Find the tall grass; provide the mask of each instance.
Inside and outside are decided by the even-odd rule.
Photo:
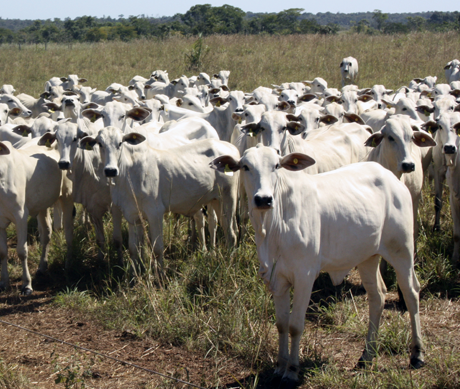
[[[188,238],[188,219],[167,217],[165,221],[165,280],[160,284],[149,265],[145,274],[131,282],[124,269],[120,269],[110,245],[103,261],[98,260],[94,233],[82,223],[76,223],[74,254],[76,259],[68,271],[64,271],[66,249],[62,232],[54,233],[50,261],[50,276],[46,281],[61,290],[55,302],[99,321],[105,327],[128,331],[136,336],[150,336],[162,342],[183,347],[207,357],[238,358],[255,372],[270,371],[277,352],[277,339],[272,302],[257,274],[259,265],[250,225],[238,248],[228,250],[222,245],[208,251],[193,250]],[[250,91],[258,86],[324,77],[333,88],[340,86],[339,64],[342,58],[351,55],[359,60],[361,87],[382,84],[393,89],[408,84],[412,78],[436,74],[439,82],[444,82],[444,65],[453,58],[458,58],[459,35],[454,33],[439,34],[420,33],[401,36],[319,35],[270,37],[266,36],[211,36],[202,42],[211,49],[202,59],[202,67],[192,73],[203,71],[212,74],[222,69],[231,70],[230,88]],[[435,337],[428,330],[427,358],[429,366],[413,375],[405,369],[408,359],[408,320],[398,312],[386,311],[382,326],[378,361],[371,371],[356,375],[350,369],[359,356],[367,330],[367,303],[358,283],[349,280],[340,288],[333,287],[328,276],[320,275],[312,299],[315,303],[307,314],[307,335],[303,337],[301,357],[305,387],[325,388],[414,387],[455,387],[459,380],[460,360],[459,342],[452,338]],[[75,73],[88,79],[91,86],[104,90],[112,81],[126,84],[136,74],[147,77],[155,69],[168,70],[171,79],[184,74],[191,75],[185,55],[193,49],[196,38],[172,37],[164,40],[141,40],[128,43],[112,42],[66,46],[50,45],[46,51],[40,46],[18,47],[5,45],[0,46],[0,82],[14,85],[18,91],[36,96],[43,91],[43,83],[53,76],[64,76]],[[432,233],[433,203],[430,188],[426,188],[420,209],[421,227],[417,270],[426,300],[421,302],[427,311],[436,311],[438,302],[435,298],[458,296],[458,272],[449,261],[452,249],[451,221],[447,194],[445,200],[441,233]],[[271,381],[271,375],[262,378],[257,374],[241,384],[250,388],[259,380],[260,388]],[[31,271],[35,271],[39,258],[39,250],[34,237],[30,251]],[[20,268],[13,256],[10,265],[13,280],[20,281]],[[110,241],[111,221],[106,219],[106,239]],[[123,244],[127,247],[126,225]],[[9,229],[9,237],[14,241],[14,233]],[[125,261],[130,262],[125,250]],[[434,323],[425,319],[425,325]]]
[[[351,55],[359,60],[359,85],[363,87],[381,84],[394,89],[407,84],[413,77],[438,76],[438,82],[444,82],[443,68],[448,61],[459,56],[458,50],[460,35],[452,32],[440,34],[428,33],[388,36],[370,36],[351,34],[332,36],[317,35],[285,36],[214,36],[203,38],[203,44],[209,47],[210,51],[202,60],[202,67],[198,70],[213,74],[223,69],[231,70],[230,88],[249,91],[261,85],[268,86],[285,82],[308,80],[318,77],[326,79],[331,87],[340,87],[340,76],[339,65],[342,58]],[[14,85],[19,93],[26,93],[36,96],[43,91],[44,82],[54,76],[65,76],[75,74],[88,79],[88,85],[103,89],[113,82],[125,84],[135,75],[149,76],[156,69],[169,70],[170,80],[185,74],[189,76],[199,71],[188,71],[189,64],[185,57],[193,48],[196,38],[171,37],[166,39],[140,40],[129,42],[107,42],[91,44],[75,44],[71,46],[50,44],[46,51],[42,45],[23,46],[19,51],[16,45],[0,45],[0,82]]]

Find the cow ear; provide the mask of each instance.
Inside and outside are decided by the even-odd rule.
[[[219,107],[224,104],[228,102],[228,100],[221,97],[217,97],[210,100],[211,104],[217,107]]]
[[[277,108],[281,111],[288,111],[290,108],[290,104],[285,101],[281,101],[277,106]]]
[[[239,171],[240,167],[239,161],[236,161],[233,157],[228,155],[218,157],[209,163],[211,168],[216,170],[227,175],[233,175],[233,172]]]
[[[51,112],[59,111],[61,110],[61,106],[57,105],[57,104],[50,102],[42,105],[43,107],[47,109]]]
[[[313,100],[317,98],[317,95],[312,93],[308,93],[299,97],[299,101],[308,102]]]
[[[233,114],[232,112],[232,119],[237,122],[240,123],[241,123],[242,119],[242,113],[238,113],[234,112]]]
[[[362,125],[366,124],[365,123],[364,121],[359,115],[351,113],[346,113],[345,112],[344,117],[349,123],[356,123]]]
[[[17,107],[10,109],[8,113],[8,116],[16,116],[20,115],[23,111],[18,107]]]
[[[323,124],[330,125],[335,123],[339,120],[333,115],[328,114],[321,117],[320,122],[325,123]]]
[[[69,80],[65,77],[61,77],[60,80],[63,82],[65,82]]]
[[[436,146],[436,142],[428,133],[420,131],[414,131],[413,134],[413,138],[414,144],[415,144],[420,147],[431,147]]]
[[[25,125],[19,125],[12,129],[13,132],[24,137],[29,137],[27,136],[31,133],[31,129],[29,126]]]
[[[371,95],[365,94],[360,96],[359,95],[358,100],[365,102],[367,102],[374,99],[373,98]]]
[[[75,92],[70,90],[65,90],[67,91],[63,92],[63,95],[68,96],[77,96],[77,92],[76,94]]]
[[[56,136],[55,133],[53,133],[47,132],[40,138],[37,144],[40,146],[52,147],[51,146],[51,144],[56,140]]]
[[[80,141],[78,147],[81,149],[90,151],[91,149],[92,151],[97,142],[93,137],[89,136],[84,136]]]
[[[366,140],[365,145],[365,146],[370,147],[376,147],[380,144],[384,137],[382,133],[375,133],[372,135]]]
[[[83,78],[82,78],[78,79],[79,84],[80,83],[83,83],[87,82],[87,79]]]
[[[287,114],[286,116],[287,120],[291,121],[300,122],[301,120],[300,116],[296,116],[292,114]]]
[[[10,150],[8,146],[5,143],[1,142],[0,143],[0,155],[6,155],[10,154]]]
[[[50,92],[46,91],[41,94],[40,95],[41,98],[48,99],[50,96]]]
[[[135,86],[131,85],[129,87],[128,85],[128,90],[134,90],[135,88]]]
[[[92,102],[88,103],[82,105],[82,110],[89,109],[98,109],[99,107],[100,106],[96,103]]]
[[[386,108],[392,108],[396,106],[396,104],[394,102],[383,99],[382,98],[382,102],[388,107]]]
[[[288,170],[295,171],[299,171],[304,169],[316,163],[314,159],[305,154],[301,153],[292,153],[285,156],[280,159],[280,166]]]
[[[341,62],[339,67],[341,67],[339,68],[343,67],[343,62]]]
[[[181,107],[183,103],[183,100],[180,98],[179,97],[176,101],[176,105],[177,107]]]
[[[459,136],[460,134],[460,122],[457,123],[452,126],[452,127],[456,132]]]
[[[227,92],[229,91],[229,88],[225,85],[223,85],[222,84],[221,89]]]
[[[289,132],[293,136],[301,134],[305,129],[306,128],[303,124],[296,122],[288,122],[286,128]]]
[[[326,101],[330,103],[333,103],[334,102],[338,104],[341,104],[342,102],[341,98],[338,96],[329,96],[325,98]]]
[[[252,122],[242,126],[240,130],[245,134],[252,137],[253,136],[257,136],[259,133],[261,129],[259,123]]]
[[[426,105],[424,105],[416,107],[416,111],[425,115],[425,116],[429,116],[430,114],[434,112],[434,107],[430,107]]]
[[[439,131],[440,127],[435,121],[431,120],[426,122],[421,125],[422,129],[432,134],[434,134],[438,129]]]
[[[86,109],[81,112],[81,114],[82,116],[88,119],[93,123],[98,119],[102,117],[102,114],[98,111],[94,109]]]
[[[146,140],[145,136],[142,135],[138,133],[133,133],[135,132],[124,135],[124,136],[122,140],[124,142],[126,142],[131,145],[137,145],[145,141]]]

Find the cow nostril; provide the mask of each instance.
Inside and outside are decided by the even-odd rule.
[[[254,200],[256,207],[260,208],[265,209],[271,208],[273,203],[273,198],[270,196],[262,196],[256,195],[254,198]]]
[[[411,172],[415,170],[415,164],[413,163],[408,163],[406,162],[401,164],[403,172]]]
[[[243,108],[236,108],[235,112],[243,112],[244,111]]]

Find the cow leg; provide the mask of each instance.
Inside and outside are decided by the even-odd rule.
[[[285,372],[289,357],[289,325],[290,303],[290,288],[288,288],[284,294],[279,296],[273,296],[276,315],[276,324],[279,336],[279,348],[278,357],[276,365],[275,374],[282,376]]]
[[[8,254],[7,239],[6,228],[0,228],[0,250],[1,270],[1,274],[0,291],[3,290],[9,289],[10,285],[9,281],[8,266]]]
[[[144,272],[145,270],[143,263],[142,255],[143,251],[144,233],[142,225],[139,221],[138,223],[134,224],[129,223],[129,250],[131,259],[133,263],[133,267],[136,275]]]
[[[214,207],[217,210],[221,210],[221,222],[224,232],[228,248],[235,248],[237,241],[237,237],[235,225],[235,217],[236,213],[237,201],[236,196],[232,196],[231,194],[224,191],[221,201],[213,201]],[[232,189],[236,194],[236,187],[234,190],[233,188],[228,190],[230,192]]]
[[[358,265],[358,270],[362,279],[363,285],[367,292],[369,303],[369,325],[365,348],[357,366],[361,368],[366,367],[366,364],[371,362],[375,355],[377,345],[376,341],[381,317],[384,307],[386,288],[379,270],[379,256],[376,255]]]
[[[149,235],[154,255],[157,261],[160,272],[163,268],[163,254],[164,250],[163,237],[163,212],[161,212],[157,214],[148,215],[149,229],[150,234]]]
[[[74,204],[73,199],[69,196],[61,196],[58,202],[60,203],[60,208],[62,211],[62,216],[63,222],[64,232],[67,248],[67,253],[66,257],[65,268],[68,269],[70,263],[72,250],[74,221]]]
[[[203,250],[206,250],[205,229],[205,217],[202,210],[197,211],[193,216],[193,220],[194,222],[192,226],[193,227],[195,232],[192,236],[194,242],[196,239],[196,235],[198,235],[201,246]],[[210,208],[211,207],[208,207],[208,212]]]
[[[17,252],[18,256],[21,261],[23,270],[22,282],[22,286],[21,293],[26,295],[30,295],[33,291],[32,286],[32,282],[28,267],[27,260],[28,255],[27,238],[27,220],[28,216],[26,212],[22,219],[18,219],[16,223],[17,235]]]
[[[96,243],[98,247],[98,256],[99,260],[102,260],[104,256],[103,251],[104,253],[105,245],[105,240],[103,224],[103,215],[101,214],[93,214],[95,213],[87,211],[89,215],[95,230],[96,239]]]
[[[43,274],[47,272],[48,266],[48,262],[49,244],[51,240],[51,233],[52,235],[51,226],[51,219],[48,207],[45,211],[40,211],[37,217],[41,248],[41,254],[39,266],[37,270],[37,274]]]
[[[407,262],[400,257],[393,260],[388,259],[389,261],[396,271],[397,281],[402,292],[410,317],[411,323],[412,337],[411,350],[410,367],[417,369],[424,366],[423,345],[421,334],[420,316],[419,309],[419,296],[420,286],[415,274],[414,268],[412,264],[412,258],[410,254],[408,254]],[[411,265],[407,266],[409,262]]]
[[[122,240],[122,214],[121,210],[118,206],[112,205],[111,210],[113,226],[113,244],[115,249],[117,253],[118,262],[121,267],[123,267]]]
[[[54,204],[53,209],[53,229],[56,231],[61,230],[63,227],[63,218],[61,205],[60,201],[58,201]]]
[[[296,274],[295,277],[294,293],[292,309],[289,320],[289,331],[291,338],[291,348],[289,358],[283,378],[283,381],[287,383],[298,381],[298,375],[300,370],[299,361],[299,357],[300,341],[304,328],[305,314],[309,304],[313,285],[316,277],[316,272],[311,271],[306,274]]]
[[[437,161],[438,158],[434,158],[434,175],[435,197],[435,222],[433,228],[434,231],[440,231],[440,217],[443,204],[442,199],[442,190],[443,182],[445,179],[445,168],[443,167],[440,168],[438,165],[443,162],[439,161],[438,163]]]
[[[217,202],[211,202],[208,207],[208,218],[207,216],[208,223],[208,228],[210,235],[210,246],[212,247],[216,247],[216,237],[217,233],[218,217],[217,213],[219,212],[219,203]]]

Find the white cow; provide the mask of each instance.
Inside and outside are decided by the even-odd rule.
[[[131,256],[136,259],[142,236],[140,220],[145,216],[150,228],[150,238],[154,253],[162,267],[163,249],[163,216],[167,211],[193,217],[204,205],[211,203],[212,207],[218,210],[229,248],[236,244],[236,236],[234,222],[238,181],[236,176],[224,176],[208,170],[208,165],[215,157],[229,153],[237,158],[239,154],[236,148],[228,143],[213,139],[203,140],[167,150],[160,150],[149,147],[143,135],[136,133],[124,134],[116,127],[108,127],[99,131],[97,137],[82,140],[83,145],[93,146],[99,144],[104,167],[104,174],[114,180],[115,185],[110,186],[113,204],[121,208],[123,215],[129,224],[129,244]]]
[[[295,173],[313,164],[314,160],[305,154],[293,153],[281,158],[274,149],[260,145],[245,152],[241,159],[225,156],[215,159],[211,166],[220,171],[240,171],[248,197],[251,221],[255,231],[255,238],[260,265],[259,274],[273,295],[279,339],[279,350],[275,374],[282,376],[284,384],[291,385],[298,380],[300,339],[304,328],[305,313],[308,307],[314,282],[322,270],[329,273],[334,285],[340,284],[345,276],[353,267],[357,266],[369,298],[369,328],[364,351],[358,363],[358,367],[363,367],[371,363],[377,348],[376,342],[380,319],[383,310],[386,290],[378,269],[379,254],[395,267],[398,282],[406,299],[411,321],[412,337],[410,365],[415,369],[424,366],[418,295],[420,288],[414,269],[413,258],[414,254],[411,199],[408,191],[391,172],[374,163],[359,163],[327,173],[313,176]],[[294,288],[292,311],[290,301],[290,288]],[[289,351],[289,334],[291,338],[291,346]]]
[[[4,84],[0,89],[0,94],[7,94],[14,95],[14,94],[16,91],[13,85],[8,84]]]
[[[51,234],[51,221],[48,209],[59,199],[61,192],[62,175],[55,160],[51,157],[40,147],[29,148],[25,150],[17,150],[8,142],[0,142],[0,175],[2,179],[2,184],[0,188],[0,256],[2,265],[0,288],[4,289],[9,288],[8,261],[8,250],[6,229],[10,223],[15,224],[17,233],[17,254],[22,263],[23,272],[21,293],[28,295],[33,292],[31,279],[27,263],[28,250],[27,245],[27,222],[29,216],[37,216],[39,229],[41,248],[42,252],[39,267],[39,271],[45,272],[47,268],[47,259]]]
[[[445,111],[439,115],[435,121],[429,121],[424,124],[422,128],[434,134],[434,138],[437,144],[433,148],[432,156],[433,160],[433,173],[435,192],[435,220],[433,230],[440,231],[440,220],[443,203],[442,195],[443,191],[443,185],[448,167],[453,166],[456,162],[458,151],[458,142],[457,129],[460,128],[460,113],[452,111]]]
[[[67,172],[67,177],[73,182],[72,202],[82,204],[86,209],[95,228],[96,242],[99,248],[100,257],[105,247],[104,226],[103,217],[107,212],[111,211],[113,218],[113,237],[114,245],[118,252],[118,257],[121,262],[121,211],[116,207],[112,207],[109,186],[107,181],[101,180],[103,165],[98,151],[85,151],[78,148],[79,140],[89,134],[80,130],[77,125],[67,120],[59,121],[55,133],[47,133],[40,138],[39,145],[52,145],[56,140],[60,158],[58,164],[59,168]],[[71,227],[66,227],[67,245],[70,250],[73,232]]]
[[[346,85],[355,84],[357,83],[358,71],[358,63],[355,57],[349,57],[343,58],[340,64],[340,68],[342,81],[342,88]]]
[[[366,142],[366,146],[374,147],[368,157],[369,161],[377,162],[395,174],[408,188],[412,197],[413,207],[414,239],[418,236],[418,223],[417,218],[419,202],[423,185],[422,148],[436,146],[436,143],[429,133],[420,130],[417,126],[411,125],[410,119],[405,115],[393,115],[386,122],[384,127],[379,132],[372,134]]]
[[[29,109],[15,96],[7,94],[3,94],[1,95],[0,96],[0,103],[2,103],[7,104],[10,110],[18,109],[18,113],[21,116],[26,118],[31,116],[33,112]]]
[[[447,82],[450,83],[454,81],[459,81],[460,79],[460,62],[457,58],[453,60],[448,62],[444,68],[445,70],[445,74]]]
[[[443,115],[438,123],[444,128],[448,128],[450,138],[454,144],[449,146],[455,146],[455,154],[448,156],[452,158],[450,163],[448,163],[446,176],[450,192],[450,204],[453,222],[453,234],[454,246],[452,260],[457,267],[460,259],[460,178],[459,180],[460,170],[459,149],[460,145],[458,133],[460,132],[460,114],[456,113],[447,115]],[[444,116],[448,116],[447,120],[442,119]]]

